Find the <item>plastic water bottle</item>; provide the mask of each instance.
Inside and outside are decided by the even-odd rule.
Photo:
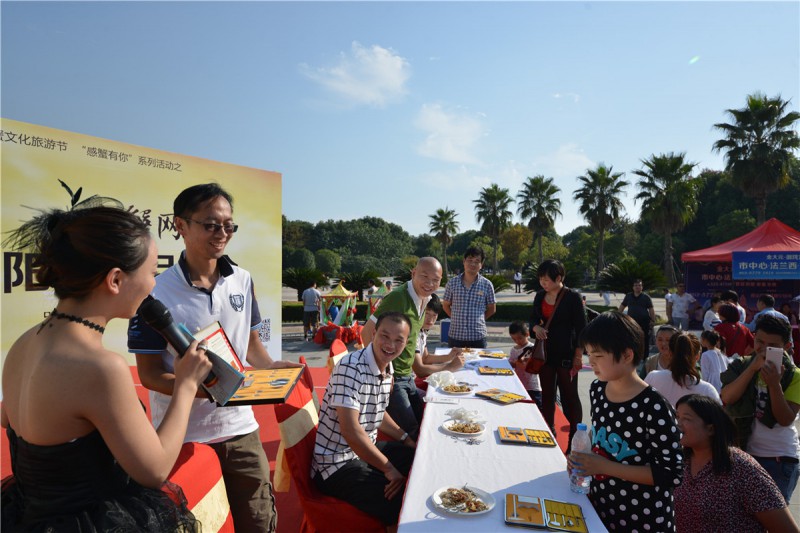
[[[573,437],[570,449],[574,452],[580,452],[591,453],[591,441],[586,424],[580,423],[577,426],[577,430]],[[570,473],[570,490],[576,493],[584,494],[588,494],[590,489],[591,476],[587,476]]]

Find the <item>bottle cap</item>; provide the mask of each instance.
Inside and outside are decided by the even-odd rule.
[[[584,423],[581,423],[577,424],[577,430],[580,431],[586,431],[587,429],[587,425]]]

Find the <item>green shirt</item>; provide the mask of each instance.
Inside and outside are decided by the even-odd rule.
[[[398,311],[408,317],[411,323],[411,328],[406,346],[401,354],[392,363],[395,375],[401,377],[409,376],[412,372],[412,366],[415,356],[418,335],[424,320],[424,313],[420,316],[417,308],[409,292],[408,281],[395,289],[383,298],[373,314],[376,318],[385,312]]]

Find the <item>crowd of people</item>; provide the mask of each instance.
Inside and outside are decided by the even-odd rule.
[[[201,527],[188,508],[179,488],[165,481],[184,441],[208,443],[219,459],[236,531],[275,531],[277,519],[267,459],[251,407],[216,407],[199,387],[211,369],[205,344],[194,342],[177,358],[164,338],[136,313],[150,295],[167,304],[176,320],[195,330],[217,319],[246,364],[259,368],[280,368],[300,365],[272,359],[257,335],[261,319],[250,274],[223,253],[238,227],[233,221],[233,198],[216,183],[185,188],[174,200],[175,228],[186,246],[176,264],[157,276],[157,250],[145,224],[119,206],[45,211],[12,233],[9,243],[38,253],[38,282],[53,289],[59,302],[51,313],[17,340],[5,359],[2,381],[4,395],[0,420],[9,437],[13,474],[2,483],[2,530],[7,531],[196,531]],[[774,309],[774,298],[759,298],[759,313],[747,324],[734,295],[722,293],[705,314],[709,326],[699,339],[686,329],[698,304],[681,283],[666,309],[673,324],[659,327],[654,337],[658,353],[647,358],[655,319],[652,302],[639,279],[617,309],[588,319],[583,297],[564,283],[566,272],[559,260],[545,260],[536,271],[541,290],[534,295],[529,319],[512,322],[507,331],[514,345],[508,359],[554,435],[557,395],[569,424],[570,439],[584,416],[577,385],[585,353],[596,378],[590,387],[592,452],[567,451],[569,470],[592,477],[589,499],[606,527],[614,531],[799,531],[787,507],[799,475],[800,445],[794,425],[800,406],[800,372],[789,354],[791,317]],[[420,258],[407,281],[385,295],[362,329],[363,347],[344,356],[334,369],[321,404],[310,477],[322,493],[343,499],[395,530],[424,412],[418,379],[443,370],[457,371],[464,366],[463,348],[487,347],[487,321],[496,311],[494,287],[481,273],[485,257],[479,248],[469,248],[463,258],[463,273],[449,279],[442,299],[435,294],[443,278],[442,267],[434,257]],[[125,358],[103,348],[102,334],[114,318],[129,319],[128,350],[135,356],[141,383],[150,391],[151,421],[138,402]],[[428,352],[427,336],[442,311],[451,318],[450,351],[442,356]],[[304,335],[313,334],[320,294],[313,286],[304,293]],[[765,359],[768,347],[784,351],[780,368]],[[537,342],[546,346],[542,365],[529,365]]]

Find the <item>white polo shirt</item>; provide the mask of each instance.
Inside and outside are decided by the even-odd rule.
[[[191,331],[197,331],[216,321],[220,322],[237,354],[245,365],[251,329],[257,328],[261,320],[249,272],[237,266],[224,255],[218,262],[221,275],[211,292],[192,285],[185,267],[185,260],[182,253],[179,262],[158,276],[153,296],[163,302],[177,323],[182,323]],[[258,428],[251,406],[235,407],[220,407],[206,399],[194,399],[184,442],[217,442],[250,433]],[[128,332],[128,352],[139,354],[150,354],[161,357],[165,370],[172,373],[174,356],[166,348],[166,342],[162,336],[137,316],[131,319]],[[172,397],[150,390],[151,415],[154,426],[158,427],[162,421]]]

